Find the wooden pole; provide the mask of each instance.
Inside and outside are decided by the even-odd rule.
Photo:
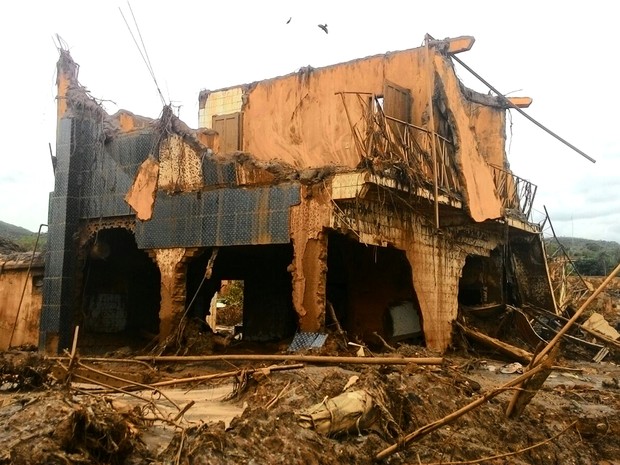
[[[530,366],[541,366],[539,365],[559,341],[592,302],[605,288],[620,271],[620,263],[581,306],[549,343],[535,356]],[[506,416],[508,417],[512,416],[520,395],[520,391],[516,391],[513,396],[506,410]]]
[[[438,170],[436,145],[434,123],[434,109],[433,100],[435,85],[435,76],[434,67],[431,59],[430,44],[430,36],[427,34],[425,42],[426,50],[426,55],[428,75],[427,79],[428,83],[429,103],[429,108],[428,112],[429,120],[429,135],[431,139],[431,148],[433,164],[433,182],[434,204],[435,226],[438,230],[440,226],[439,215],[438,184]]]
[[[161,387],[186,383],[210,380],[215,379],[219,379],[236,376],[242,373],[243,370],[238,370],[222,373],[218,373],[206,375],[202,375],[188,378],[181,378],[152,383],[151,386],[156,387]],[[274,371],[281,371],[299,369],[303,368],[304,364],[294,364],[292,365],[286,365],[266,367],[265,370]],[[246,370],[247,373],[251,374],[261,369],[252,369],[250,370]]]
[[[444,359],[440,357],[414,358],[408,357],[378,357],[326,356],[298,355],[288,355],[274,354],[270,355],[242,354],[226,354],[222,355],[186,356],[138,356],[133,359],[140,360],[154,363],[159,362],[196,362],[219,361],[262,361],[312,363],[319,364],[323,363],[328,364],[354,364],[377,365],[404,365],[408,364],[429,365],[441,365]]]

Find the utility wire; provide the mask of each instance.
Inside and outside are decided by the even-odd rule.
[[[134,14],[133,10],[129,1],[127,2],[130,11],[137,31],[142,45],[142,48],[146,57],[147,62],[152,75],[159,94],[165,105],[165,101],[157,81],[148,53],[148,51],[142,37],[140,29]]]
[[[455,55],[451,52],[450,57],[458,63],[485,85],[493,92],[509,107],[515,110],[531,122],[585,158],[591,162],[596,164],[596,160],[542,124],[536,120],[520,108],[514,104],[502,93],[498,90]],[[432,42],[437,40],[428,34],[427,35]]]
[[[159,86],[154,72],[143,40],[140,31],[139,27],[136,20],[130,5],[128,1],[128,4],[134,23],[142,44],[142,49],[137,41],[133,32],[120,7],[119,6],[119,11],[137,48],[153,80],[162,103],[165,107],[166,103],[165,98],[164,98]]]

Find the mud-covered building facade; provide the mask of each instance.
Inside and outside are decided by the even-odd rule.
[[[58,126],[54,191],[50,197],[49,232],[40,327],[40,347],[53,352],[69,346],[75,324],[96,342],[104,334],[159,334],[161,339],[173,331],[181,314],[204,317],[222,280],[244,280],[243,338],[252,341],[284,339],[299,331],[322,332],[330,321],[330,305],[346,332],[368,342],[378,335],[394,338],[401,316],[391,309],[416,313],[425,345],[438,350],[447,349],[460,304],[530,303],[552,310],[554,306],[538,227],[528,221],[536,187],[510,172],[505,150],[506,100],[465,89],[455,74],[450,55],[469,49],[471,37],[428,42],[423,47],[364,58],[319,69],[305,68],[289,75],[214,91],[200,92],[199,130],[188,129],[167,106],[156,121],[123,111],[109,116],[78,82],[78,67],[64,50],[58,64]]]

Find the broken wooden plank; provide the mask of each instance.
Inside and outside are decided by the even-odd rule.
[[[377,365],[404,365],[408,364],[429,365],[441,365],[444,360],[442,357],[424,357],[420,358],[408,357],[368,357],[334,356],[292,355],[270,354],[272,355],[242,354],[227,354],[223,355],[183,356],[138,356],[134,359],[155,363],[160,362],[195,362],[218,361],[263,361],[312,363],[319,364],[323,363],[330,364],[354,364]]]
[[[620,333],[608,323],[604,316],[596,312],[593,312],[588,319],[582,325],[583,328],[586,328],[603,335],[615,341],[620,338]]]
[[[519,97],[515,96],[513,97],[508,97],[507,100],[513,105],[520,108],[528,108],[534,100],[530,97]]]
[[[467,327],[458,322],[456,324],[465,335],[470,338],[496,350],[514,359],[527,364],[531,361],[533,354],[525,350],[509,344],[497,339],[484,334],[480,332]]]
[[[601,284],[590,296],[575,313],[572,317],[549,343],[536,357],[536,361],[542,360],[544,356],[548,354],[552,350],[554,345],[557,344],[560,339],[576,321],[597,296],[604,290],[611,281],[620,271],[620,263]]]
[[[604,347],[599,345],[576,337],[569,334],[564,334],[563,336],[566,340],[591,348],[599,350]],[[540,318],[535,315],[530,316],[535,320],[542,326],[554,334],[557,334],[558,329],[552,327],[546,323]],[[516,312],[520,312],[521,310],[515,308]],[[544,343],[549,342],[543,340]]]

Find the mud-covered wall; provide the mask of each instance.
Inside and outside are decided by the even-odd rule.
[[[333,164],[355,168],[360,161],[352,136],[351,130],[339,92],[347,91],[383,94],[384,82],[388,80],[402,87],[411,89],[413,98],[413,122],[421,126],[423,112],[428,102],[427,91],[427,70],[423,48],[370,57],[319,69],[306,68],[295,74],[258,82],[249,90],[244,111],[243,132],[244,150],[263,160],[278,158],[297,167],[318,167]],[[354,96],[346,96],[352,122],[358,122],[360,116],[359,107]]]
[[[451,341],[452,324],[458,313],[459,282],[467,255],[489,256],[501,239],[497,234],[474,228],[460,228],[438,234],[431,228],[421,223],[416,223],[417,227],[413,230],[411,240],[405,245],[407,256],[412,267],[414,288],[416,292],[422,313],[424,334],[427,346],[445,352]]]
[[[184,141],[182,137],[172,134],[162,140],[159,150],[159,177],[158,188],[168,192],[189,192],[199,190],[203,186],[202,163],[201,154],[189,144]]]
[[[529,304],[555,312],[556,305],[549,276],[543,242],[539,235],[527,234],[521,234],[514,232],[510,237],[510,249],[512,256],[515,276],[518,287],[518,296],[521,304]]]
[[[504,120],[501,109],[489,110],[478,108],[464,97],[450,60],[432,49],[428,55],[425,47],[370,57],[319,69],[306,68],[295,74],[254,83],[247,91],[242,134],[244,150],[261,160],[280,159],[298,168],[337,165],[352,168],[359,166],[360,158],[352,136],[351,123],[362,127],[360,105],[355,95],[347,94],[341,95],[337,92],[354,92],[381,95],[387,80],[411,91],[413,101],[411,122],[424,128],[428,125],[429,79],[438,79],[434,97],[443,99],[456,140],[458,165],[466,202],[472,218],[476,221],[500,217],[502,213],[500,200],[495,192],[492,173],[486,162],[490,160],[504,167]]]
[[[450,63],[441,55],[434,55],[435,67],[442,83],[449,111],[453,120],[457,148],[457,163],[460,169],[461,181],[464,188],[463,192],[470,215],[477,222],[502,217],[502,206],[501,201],[495,190],[495,186],[492,172],[484,155],[492,156],[488,142],[483,145],[485,149],[481,150],[479,145],[479,137],[468,112],[469,102],[464,105],[464,98],[461,93],[459,82]],[[482,120],[478,118],[480,124]]]
[[[392,200],[384,203],[362,201],[358,199],[354,202],[344,202],[339,204],[339,208],[334,210],[340,212],[332,217],[332,228],[353,230],[357,236],[366,239],[369,243],[383,245],[390,244],[399,249],[404,250],[411,267],[413,285],[419,304],[423,322],[423,331],[427,346],[440,351],[445,351],[451,341],[452,323],[458,312],[459,282],[467,255],[488,257],[502,240],[500,233],[482,225],[475,225],[444,228],[439,233],[424,215]]]
[[[483,158],[489,163],[504,168],[507,161],[505,154],[506,133],[505,129],[506,117],[506,111],[502,108],[492,107],[470,102],[469,105],[470,109],[469,111],[472,124],[476,129],[478,148]]]
[[[11,340],[11,346],[15,347],[24,345],[37,346],[39,339],[39,325],[42,303],[42,275],[43,271],[41,267],[32,270],[29,276],[27,266],[14,267],[3,265],[0,258],[0,350],[7,350]],[[23,300],[20,304],[23,291]]]
[[[302,203],[290,208],[290,228],[294,251],[293,261],[288,269],[292,275],[293,293],[293,306],[299,317],[300,329],[304,331],[317,331],[323,327],[325,322],[325,302],[327,259],[327,234],[324,228],[329,224],[332,205],[325,191],[317,187],[311,188],[303,187],[302,192]]]
[[[186,265],[183,261],[186,251],[183,247],[174,249],[155,249],[150,252],[155,259],[159,268],[161,280],[160,295],[161,297],[159,315],[160,321],[159,332],[161,337],[165,337],[171,333],[175,317],[184,309],[186,293]]]

